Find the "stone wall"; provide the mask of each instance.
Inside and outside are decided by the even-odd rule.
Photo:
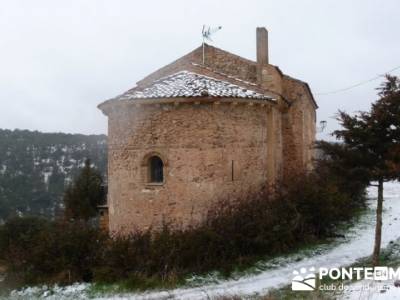
[[[298,83],[296,80],[286,78],[283,87],[284,96],[290,101],[289,107],[282,113],[282,127],[284,178],[289,178],[312,168],[312,163],[315,153],[314,145],[316,130],[316,106],[311,98],[311,96],[303,85]]]
[[[270,175],[267,167],[273,165],[273,174],[280,174],[282,147],[280,131],[280,112],[269,106],[223,103],[218,104],[208,103],[187,103],[178,105],[171,104],[137,105],[132,104],[117,108],[109,113],[109,192],[108,196],[110,231],[122,233],[138,229],[145,229],[151,226],[157,228],[165,221],[185,226],[197,224],[212,204],[219,200],[238,198],[255,191],[265,185]],[[164,163],[164,185],[148,184],[148,168],[147,159],[154,154],[160,156]],[[272,136],[268,131],[268,119],[272,115],[274,119]],[[274,140],[273,147],[267,145]]]
[[[136,229],[159,228],[163,221],[185,226],[196,225],[212,205],[219,200],[232,200],[245,197],[268,183],[278,182],[311,169],[314,155],[313,145],[315,138],[316,104],[306,83],[283,74],[278,67],[265,63],[257,63],[211,46],[205,45],[205,65],[202,66],[202,46],[172,63],[156,71],[137,83],[136,89],[141,90],[158,79],[182,70],[186,70],[223,80],[272,96],[277,99],[276,103],[263,105],[242,99],[155,99],[143,100],[153,104],[142,104],[138,99],[127,101],[110,100],[99,106],[109,118],[109,167],[108,174],[109,182],[108,199],[110,232],[127,233]],[[157,154],[164,162],[164,184],[148,184],[148,158]]]
[[[205,44],[205,67],[210,67],[216,71],[235,76],[235,77],[246,81],[255,83],[257,80],[256,63],[218,48]],[[201,46],[177,60],[163,67],[149,75],[136,84],[140,87],[152,83],[156,80],[181,70],[189,70],[193,68],[193,64],[202,65],[203,61],[203,51]]]

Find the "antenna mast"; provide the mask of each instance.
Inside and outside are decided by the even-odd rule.
[[[212,43],[211,35],[222,29],[222,26],[217,26],[219,27],[212,28],[209,26],[203,25],[202,32],[202,61],[204,66],[205,64],[205,40],[211,41]]]

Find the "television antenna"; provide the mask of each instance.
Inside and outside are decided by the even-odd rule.
[[[202,32],[202,40],[203,38],[202,46],[202,50],[203,66],[205,63],[205,41],[211,41],[212,43],[211,35],[222,29],[222,26],[215,27],[211,28],[210,26],[203,25]]]

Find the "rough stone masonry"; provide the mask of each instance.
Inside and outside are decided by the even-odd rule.
[[[136,86],[119,96],[101,103],[99,107],[108,118],[108,216],[110,233],[126,234],[135,230],[158,229],[163,222],[185,227],[198,224],[212,204],[220,200],[237,199],[264,186],[285,180],[289,175],[306,171],[312,167],[313,145],[315,139],[317,106],[308,84],[286,75],[277,67],[269,64],[268,49],[268,34],[266,28],[257,28],[257,61],[252,61],[205,44],[203,65],[203,49],[200,47],[139,81]]]

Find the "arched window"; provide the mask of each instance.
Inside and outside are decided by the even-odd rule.
[[[148,162],[149,170],[149,182],[152,183],[163,183],[164,179],[163,168],[164,168],[164,164],[160,157],[156,156],[153,156],[149,158],[149,164]]]

